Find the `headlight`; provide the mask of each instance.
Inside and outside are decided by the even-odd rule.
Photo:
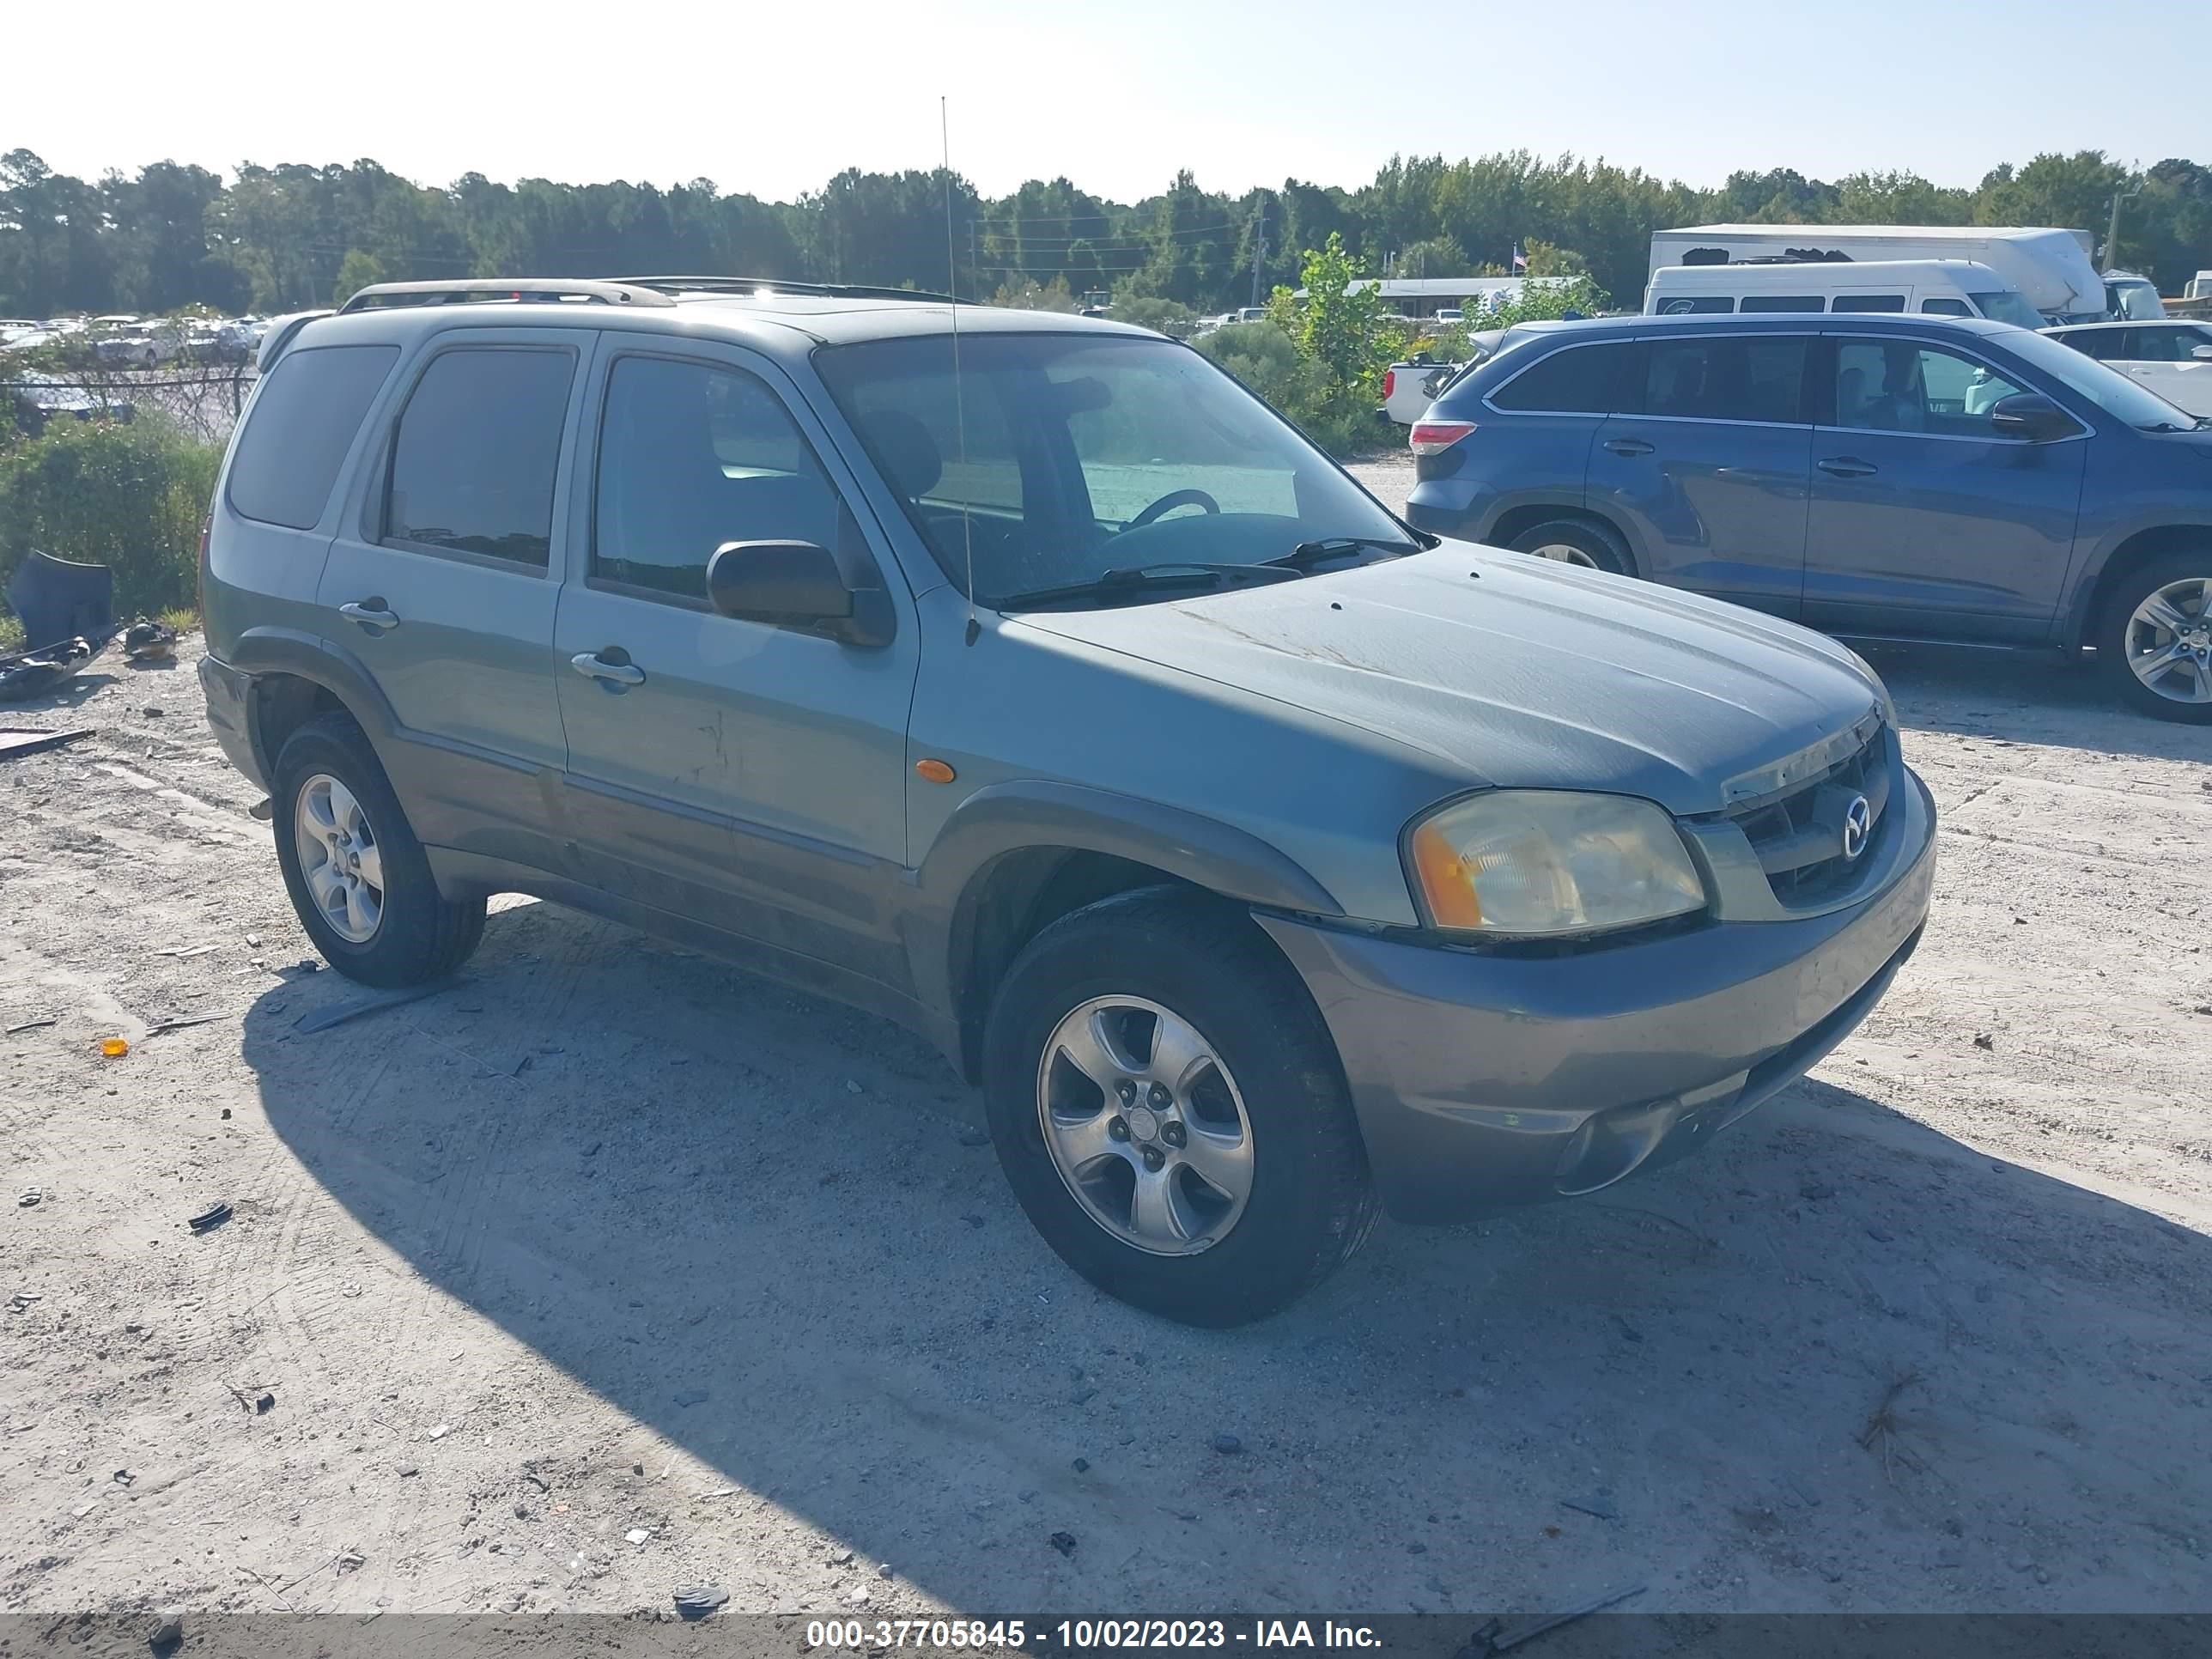
[[[1546,791],[1498,791],[1469,798],[1439,809],[1416,827],[1408,842],[1412,878],[1431,923],[1439,928],[1502,936],[1553,936],[1614,930],[1702,909],[1707,902],[1703,883],[1670,817],[1654,803],[1630,797]]]

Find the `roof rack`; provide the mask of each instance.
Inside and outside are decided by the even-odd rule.
[[[740,295],[784,294],[816,296],[884,299],[941,304],[962,303],[956,296],[928,290],[878,285],[812,283],[771,277],[702,275],[698,276],[634,276],[616,279],[621,283],[662,292],[694,292]]]
[[[487,278],[377,283],[359,289],[339,309],[340,314],[385,308],[536,300],[653,307],[670,307],[675,302],[655,288],[626,281],[548,278]]]

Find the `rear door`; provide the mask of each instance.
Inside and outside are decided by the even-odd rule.
[[[2212,347],[2212,326],[2191,324],[2134,326],[2123,331],[2124,338],[2117,352],[2107,360],[2112,367],[2139,381],[2148,389],[2192,414],[2212,416],[2212,361],[2200,360],[2194,355],[2199,347]]]
[[[1805,621],[1832,630],[2008,641],[2041,640],[2055,616],[2075,538],[2088,433],[2040,444],[1998,436],[1989,414],[2001,398],[2031,387],[2008,379],[1996,363],[1962,347],[1891,336],[1837,336],[1815,434],[1811,511],[1805,558]]]
[[[1788,617],[1796,616],[1802,592],[1811,429],[1803,404],[1811,336],[1729,330],[1726,334],[1685,335],[1668,330],[1640,343],[1624,395],[1598,433],[1587,477],[1589,505],[1629,526],[1649,578]]]
[[[471,329],[442,333],[411,366],[356,497],[342,520],[323,572],[318,599],[331,647],[357,663],[385,695],[401,729],[386,761],[418,834],[427,842],[554,869],[560,860],[550,814],[566,754],[550,655],[563,532],[554,507],[571,456],[591,332],[574,330]]]
[[[811,411],[774,362],[733,345],[608,332],[592,371],[592,489],[579,491],[571,512],[574,545],[557,619],[558,699],[568,734],[565,805],[592,882],[640,904],[709,923],[788,954],[896,985],[908,976],[890,921],[892,886],[905,862],[905,740],[920,647],[902,580],[854,513],[858,486]],[[900,627],[890,645],[874,650],[715,612],[707,601],[706,566],[725,542],[779,539],[813,542],[836,551],[852,586],[890,586]]]

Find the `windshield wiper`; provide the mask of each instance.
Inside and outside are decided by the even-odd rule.
[[[1148,588],[1183,586],[1217,587],[1232,580],[1285,579],[1288,574],[1279,566],[1177,562],[1142,566],[1110,568],[1088,580],[1018,592],[1000,600],[994,609],[1012,610],[1086,598],[1104,597]]]
[[[1299,543],[1290,554],[1260,562],[1264,566],[1305,572],[1330,559],[1370,550],[1379,551],[1395,556],[1404,556],[1434,545],[1433,539],[1401,542],[1381,538],[1340,536]]]

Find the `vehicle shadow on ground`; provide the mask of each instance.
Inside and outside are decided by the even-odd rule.
[[[2153,719],[2123,702],[2106,674],[2088,661],[2063,661],[2046,653],[1862,645],[1860,648],[1888,684],[1904,726],[2158,759],[2202,761],[2212,756],[2212,734],[2204,726]]]
[[[2212,1248],[2151,1213],[1978,1155],[1851,1091],[1809,1083],[1751,1117],[1701,1158],[1594,1198],[1439,1232],[1385,1226],[1344,1273],[1287,1316],[1229,1334],[1178,1328],[1110,1302],[1066,1272],[1030,1229],[976,1134],[978,1103],[926,1045],[896,1029],[546,904],[498,911],[466,978],[423,1000],[308,1035],[299,1019],[363,993],[326,971],[276,987],[246,1013],[243,1043],[270,1122],[313,1181],[416,1273],[717,1474],[641,1492],[639,1433],[581,1449],[550,1432],[532,1466],[581,1522],[656,1503],[672,1534],[727,1521],[699,1492],[723,1483],[771,1501],[860,1553],[858,1567],[764,1577],[738,1603],[830,1611],[872,1561],[962,1608],[1227,1609],[1552,1607],[1637,1580],[1662,1605],[1943,1607],[1957,1575],[2014,1555],[2063,1572],[2066,1605],[2179,1605],[2212,1491],[2203,1407]],[[441,1418],[530,1443],[529,1382],[470,1376],[394,1342],[378,1421],[416,1442]],[[297,1261],[286,1302],[408,1327],[420,1297],[397,1271]],[[309,1281],[365,1275],[367,1298],[341,1304]],[[572,1545],[544,1542],[556,1587]],[[544,1506],[517,1462],[514,1499]]]

